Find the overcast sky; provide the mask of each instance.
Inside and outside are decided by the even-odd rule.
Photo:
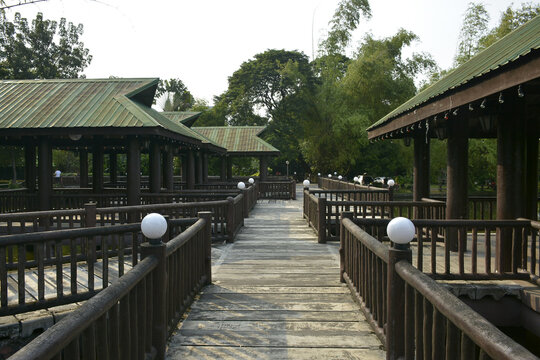
[[[213,96],[222,93],[227,87],[227,79],[243,62],[268,49],[300,50],[310,57],[324,35],[339,0],[153,0],[50,0],[34,5],[26,5],[9,10],[7,16],[11,20],[15,11],[19,11],[30,20],[38,12],[42,12],[45,18],[57,20],[61,17],[84,26],[83,40],[94,59],[85,72],[87,78],[106,78],[112,75],[120,77],[141,77],[180,78],[195,97],[211,101]],[[412,31],[421,38],[409,51],[429,52],[443,69],[451,66],[457,44],[457,39],[463,16],[469,0],[370,0],[373,18],[363,21],[355,33],[352,52],[367,31],[377,38],[392,36],[400,27]],[[483,0],[491,16],[491,27],[496,24],[502,12],[511,2],[507,0]],[[514,1],[515,7],[524,1]]]

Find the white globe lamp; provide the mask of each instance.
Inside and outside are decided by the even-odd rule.
[[[331,178],[333,176],[330,174],[328,174],[328,177]]]
[[[141,223],[141,230],[144,236],[149,239],[150,244],[155,245],[161,243],[161,238],[165,233],[167,229],[167,222],[165,218],[161,214],[155,213],[151,213],[146,215],[143,219]]]
[[[321,173],[319,171],[318,176],[321,176]]]
[[[237,188],[241,190],[245,189],[246,186],[244,182],[240,182],[237,184]]]
[[[342,176],[340,174],[338,177],[339,180],[342,180]]]
[[[355,183],[359,181],[359,179],[356,175],[353,179],[354,183]]]
[[[334,175],[337,175],[337,172],[334,172]]]
[[[395,185],[395,181],[391,179],[389,180],[388,180],[387,184],[389,187],[393,187]]]
[[[407,218],[403,217],[396,217],[389,222],[387,226],[387,233],[389,238],[395,245],[395,249],[406,249],[408,244],[411,242],[415,235],[415,227],[411,220]]]
[[[248,182],[251,184],[254,184],[255,180],[253,178],[249,178]]]
[[[310,181],[306,179],[306,180],[303,181],[303,186],[305,187],[309,187],[310,183]]]

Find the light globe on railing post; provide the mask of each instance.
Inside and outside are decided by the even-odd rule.
[[[356,175],[353,179],[354,183],[356,183],[360,180],[359,179]]]
[[[167,229],[167,222],[165,218],[161,214],[155,213],[151,213],[146,215],[143,219],[141,223],[141,230],[144,236],[149,239],[149,243],[152,245],[159,245],[161,242],[161,237],[166,233]]]
[[[253,178],[249,178],[248,181],[251,185],[254,184],[255,180]]]
[[[237,184],[237,188],[240,190],[244,190],[246,187],[245,183],[244,182],[240,182]]]
[[[387,183],[388,187],[393,187],[395,185],[395,181],[393,179],[389,179]]]
[[[342,180],[342,176],[340,174],[338,177],[338,180]]]
[[[310,181],[306,179],[306,180],[303,181],[303,186],[306,188],[308,188],[310,184]]]
[[[407,218],[403,217],[396,217],[389,222],[387,226],[387,233],[389,238],[395,245],[394,247],[399,250],[404,250],[408,249],[408,244],[411,242],[415,235],[415,227],[411,220]]]
[[[328,178],[331,178],[333,176],[330,174],[328,174]]]

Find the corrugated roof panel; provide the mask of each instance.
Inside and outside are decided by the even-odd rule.
[[[257,136],[259,134],[263,131],[265,127],[257,126],[252,127],[246,126],[227,126],[225,127],[197,127],[191,128],[204,136],[210,139],[221,146],[227,149],[228,152],[272,152],[274,153],[280,151]]]
[[[392,119],[425,103],[434,98],[442,95],[446,92],[464,85],[476,78],[486,74],[510,63],[528,54],[532,51],[540,48],[540,17],[539,15],[490,46],[450,73],[429,87],[399,106],[367,129],[369,130],[375,128],[384,124]]]

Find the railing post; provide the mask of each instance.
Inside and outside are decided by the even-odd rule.
[[[242,188],[241,193],[243,197],[243,209],[244,215],[243,213],[244,218],[248,218],[249,216],[249,206],[248,191],[247,189],[243,189]]]
[[[235,218],[234,199],[231,197],[227,197],[227,212],[226,216],[227,230],[227,243],[233,243],[234,241],[234,234],[236,229]]]
[[[309,211],[309,187],[304,187],[303,190],[303,216],[307,219],[308,223],[308,228],[310,224]]]
[[[345,240],[344,237],[346,232],[344,231],[343,226],[343,219],[348,219],[352,220],[353,218],[353,212],[349,211],[345,211],[341,213],[340,222],[341,231],[340,232],[340,246],[339,250],[340,258],[340,281],[341,283],[345,283],[344,275],[345,269],[345,251],[344,244]]]
[[[84,204],[85,214],[84,227],[95,227],[97,222],[96,215],[96,209],[97,207],[95,202],[92,202]]]
[[[291,196],[292,200],[296,200],[296,182],[293,180],[291,183]]]
[[[389,248],[389,258],[387,266],[387,310],[386,349],[387,353],[386,360],[402,359],[405,355],[405,311],[405,281],[396,273],[395,266],[399,261],[404,260],[408,262],[412,262],[412,253],[410,248],[404,250],[393,248]]]
[[[326,198],[318,198],[318,226],[319,224],[318,233],[318,243],[326,243]]]
[[[394,191],[394,186],[389,186],[388,189],[388,193],[389,201],[393,201]]]
[[[208,211],[202,211],[198,213],[198,217],[206,220],[205,229],[205,267],[206,281],[206,285],[211,284],[212,280],[212,275],[211,252],[211,248],[212,238],[211,240],[212,232],[211,226],[212,220],[212,212]]]
[[[166,260],[166,244],[161,241],[157,244],[151,244],[147,241],[141,245],[141,259],[151,256],[155,256],[159,261],[157,266],[152,273],[152,293],[147,295],[147,299],[152,299],[152,314],[153,312],[151,327],[151,342],[156,351],[156,355],[155,359],[160,360],[165,358],[167,334],[167,322],[166,318],[167,300],[167,283]]]

